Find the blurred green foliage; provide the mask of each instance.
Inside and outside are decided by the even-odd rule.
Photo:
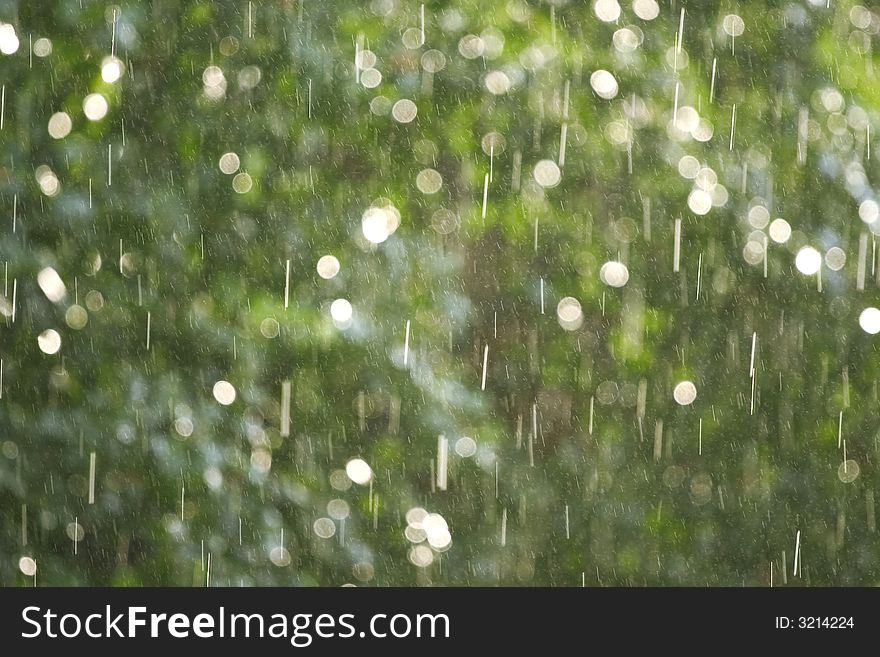
[[[625,1],[618,20],[599,20],[617,3],[375,0],[363,2],[157,0],[146,2],[0,0],[0,20],[13,26],[21,45],[0,60],[4,104],[0,148],[0,249],[5,274],[0,321],[0,585],[32,585],[23,556],[37,561],[37,584],[194,585],[211,585],[769,585],[874,584],[878,576],[874,502],[878,441],[877,340],[859,327],[859,314],[878,299],[874,223],[860,220],[859,205],[874,198],[879,15],[851,2],[662,2],[654,19],[651,0]],[[452,547],[413,553],[405,514],[416,506],[443,515]],[[795,255],[803,246],[844,249],[846,265],[806,277],[794,269]],[[385,242],[371,245],[361,230],[365,210],[391,204],[401,224]],[[62,276],[67,295],[55,304],[40,291],[36,274],[48,266]],[[622,289],[603,285],[598,270],[612,259],[626,263],[630,278]],[[340,473],[351,458],[364,458],[375,474],[370,486],[353,484]],[[582,324],[565,331],[557,319],[557,303],[566,296],[579,300]],[[560,184],[544,189],[533,174],[542,159],[562,164]],[[447,491],[437,489],[438,435],[450,440]],[[599,97],[590,77],[604,68],[620,86],[614,98]],[[352,301],[351,326],[335,325],[328,308],[337,297]],[[105,118],[87,120],[82,102],[96,92],[110,104]],[[101,69],[113,47],[125,70],[120,80],[105,83]],[[328,253],[340,259],[341,272],[327,281],[315,273],[317,260]],[[425,195],[415,181],[425,168],[442,175],[441,191]],[[69,114],[73,130],[56,140],[46,128],[56,111]],[[768,238],[767,222],[781,216],[794,231],[784,244]],[[694,404],[678,406],[671,392],[682,379],[697,385]],[[232,405],[220,406],[211,391],[218,380],[230,381],[238,394]],[[252,184],[224,173],[217,162],[233,151]],[[390,109],[402,98],[416,102],[417,118],[401,124]],[[49,328],[62,336],[57,354],[42,353],[36,337]],[[712,210],[697,215],[687,201],[695,188],[712,196]],[[290,435],[282,436],[282,385],[291,382]],[[321,539],[313,523],[335,512],[335,536]],[[860,475],[848,484],[842,478],[843,442]],[[460,457],[454,448],[462,436],[476,440],[477,454]],[[866,285],[858,290],[859,238],[866,246]],[[673,272],[675,219],[681,219],[680,269]],[[87,310],[88,323],[74,329],[68,313],[74,304]],[[95,501],[89,504],[90,454],[95,454]],[[382,73],[375,89],[363,84],[368,68]],[[51,40],[51,54],[39,56],[37,39]],[[800,531],[800,565],[794,566],[796,532]]]

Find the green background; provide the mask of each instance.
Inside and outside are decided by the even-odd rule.
[[[858,327],[861,310],[878,302],[873,232],[857,212],[879,174],[873,137],[879,126],[876,46],[880,17],[849,2],[661,2],[657,19],[643,21],[625,1],[618,22],[603,22],[585,2],[426,2],[423,46],[419,2],[199,1],[3,0],[0,15],[22,41],[16,53],[0,56],[5,107],[0,142],[0,254],[5,275],[0,322],[0,585],[33,586],[18,561],[35,559],[38,585],[770,585],[822,585],[874,585],[879,573],[874,504],[878,450],[877,339]],[[413,565],[405,515],[414,506],[443,515],[453,542],[427,566]],[[694,182],[678,172],[686,154],[715,173],[728,201],[699,216],[687,204]],[[748,264],[742,249],[768,231],[749,224],[749,209],[760,204],[795,231],[787,244],[768,243],[766,263]],[[396,206],[401,226],[381,245],[364,241],[360,219],[372,203]],[[822,286],[794,268],[796,252],[809,243],[823,255],[835,245],[848,256],[842,270],[821,267]],[[568,134],[560,184],[544,190],[532,174],[539,160],[558,161],[563,124]],[[241,195],[217,165],[223,153],[236,152],[254,185]],[[670,122],[688,106],[712,127],[712,139],[699,142]],[[54,304],[38,288],[36,273],[49,265],[64,279],[68,295]],[[355,55],[368,48],[383,79],[371,90],[356,81]],[[563,330],[555,313],[563,296],[579,300],[584,320],[576,331]],[[312,530],[335,499],[350,509],[329,540]],[[372,486],[352,485],[338,472],[358,456],[374,470]],[[630,277],[623,288],[606,287],[598,276],[603,262],[620,259]],[[598,68],[612,72],[620,86],[616,99],[600,98],[589,81]],[[202,73],[213,64],[223,70],[227,89],[218,100],[206,97]],[[100,67],[114,45],[115,49],[126,71],[116,83],[103,82]],[[435,487],[440,434],[450,445],[447,491]],[[352,301],[352,326],[335,327],[328,306],[336,298]],[[102,121],[85,118],[82,99],[101,93],[110,107]],[[386,109],[402,98],[417,103],[416,120],[399,124]],[[841,482],[838,428],[860,476]],[[443,175],[439,193],[422,194],[415,179],[427,167]],[[68,112],[74,128],[63,140],[49,137],[49,117]],[[282,382],[291,381],[290,436],[280,435]],[[217,380],[229,380],[238,392],[233,405],[220,406],[211,393]],[[317,276],[316,263],[326,253],[338,257],[342,271],[330,281]],[[45,195],[34,175],[41,164],[55,172],[61,192]],[[676,405],[671,391],[683,379],[697,385],[694,404]],[[36,337],[50,327],[62,336],[58,354],[43,354]],[[614,32],[627,27],[642,43],[630,53],[615,47]],[[497,96],[484,83],[493,70],[506,73],[512,88]],[[432,48],[446,55],[443,70],[426,73],[421,56]],[[464,57],[459,44],[467,34],[482,38],[483,56]],[[88,323],[77,331],[64,318],[74,303],[87,309]],[[859,238],[867,244],[866,289],[857,289]],[[745,31],[733,41],[722,26],[729,13],[742,16]],[[681,218],[680,271],[673,272],[674,221]],[[465,435],[476,440],[476,455],[459,457],[454,448]],[[437,231],[440,208],[458,217],[454,231]],[[89,457],[96,454],[95,502],[88,504]],[[40,37],[51,39],[51,55],[31,54]],[[482,146],[488,133],[500,134],[492,159]],[[277,338],[260,332],[267,317],[279,323]],[[407,367],[401,362],[407,321],[411,327]],[[188,437],[175,427],[182,417],[193,423]],[[756,333],[754,394],[749,367]],[[485,219],[482,191],[491,166]],[[283,302],[289,260],[289,306]]]

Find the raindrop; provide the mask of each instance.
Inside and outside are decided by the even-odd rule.
[[[327,517],[323,517],[317,519],[313,524],[313,531],[319,538],[328,539],[334,536],[336,532],[336,526],[333,520]]]
[[[66,533],[69,539],[76,542],[82,541],[85,535],[85,531],[82,525],[77,522],[70,522],[66,527]]]
[[[277,546],[271,549],[269,556],[270,559],[273,564],[278,567],[287,567],[291,562],[291,554],[285,547]]]
[[[698,159],[690,155],[685,155],[680,158],[678,164],[678,171],[681,176],[688,179],[695,179],[700,169],[700,164]]]
[[[696,386],[690,381],[685,380],[678,383],[673,390],[673,397],[677,404],[684,406],[693,403],[696,398],[697,394]]]
[[[815,275],[819,270],[822,263],[822,256],[817,250],[808,246],[799,250],[796,256],[795,264],[798,271],[805,275]]]
[[[873,307],[868,307],[862,311],[859,317],[859,325],[864,331],[870,334],[875,334],[880,333],[880,309]]]
[[[768,232],[771,239],[775,242],[781,244],[787,242],[791,236],[792,230],[790,224],[784,219],[780,218],[776,218],[769,224]]]
[[[37,567],[36,563],[34,559],[28,556],[24,556],[19,559],[18,565],[21,572],[25,575],[30,577],[36,574]]]
[[[712,198],[709,193],[702,189],[694,189],[691,192],[687,200],[688,206],[694,214],[701,215],[705,215],[711,210],[712,204]]]
[[[19,39],[15,32],[14,26],[10,24],[0,23],[0,51],[5,55],[10,55],[16,53],[19,47]]]
[[[460,38],[458,45],[458,50],[461,55],[468,59],[475,59],[483,55],[485,49],[485,45],[482,39],[478,36],[470,34]]]
[[[412,122],[416,118],[417,112],[417,107],[415,103],[408,99],[402,99],[393,104],[391,111],[392,116],[397,122],[405,124]]]
[[[409,28],[403,32],[401,40],[406,49],[415,50],[419,48],[423,45],[422,30],[415,28]]]
[[[748,213],[748,221],[751,226],[756,229],[762,229],[766,227],[769,221],[770,214],[766,207],[760,204],[756,204],[751,207]]]
[[[355,458],[348,462],[345,469],[347,476],[355,483],[361,485],[366,485],[372,478],[373,474],[371,468],[363,459]]]
[[[240,168],[240,158],[235,152],[228,152],[223,154],[219,160],[219,167],[222,173],[229,175],[234,174]]]
[[[844,267],[846,260],[846,254],[840,247],[831,247],[826,253],[825,258],[825,262],[829,269],[833,271],[839,271]]]
[[[65,137],[71,132],[72,126],[72,121],[70,116],[65,112],[57,112],[50,117],[48,124],[48,131],[51,137],[55,139],[61,139]]]
[[[622,287],[628,282],[629,276],[628,268],[623,263],[616,261],[609,261],[602,265],[599,274],[600,280],[608,286],[617,288]]]
[[[445,68],[446,60],[444,53],[438,50],[427,50],[422,56],[420,62],[422,67],[426,72],[433,73],[439,72]]]
[[[203,86],[210,88],[217,87],[225,83],[225,77],[223,71],[217,66],[212,65],[205,68],[202,75]]]
[[[860,473],[860,467],[856,461],[851,459],[848,459],[840,464],[837,474],[840,481],[844,483],[851,483],[859,477]]]
[[[454,450],[459,457],[466,458],[470,458],[476,453],[477,449],[476,441],[472,438],[467,436],[462,436],[455,441]]]
[[[601,69],[594,72],[591,76],[590,80],[591,86],[597,95],[604,99],[612,99],[616,97],[619,89],[618,84],[615,78],[610,72]]]
[[[88,314],[85,308],[79,305],[75,304],[69,307],[65,313],[65,321],[69,327],[75,330],[80,330],[85,327],[88,321]]]
[[[40,350],[44,353],[50,355],[57,353],[60,349],[61,345],[61,337],[59,333],[53,329],[47,329],[38,336],[38,345]]]
[[[51,267],[46,267],[39,272],[37,277],[38,285],[47,298],[51,301],[56,303],[62,300],[66,295],[66,287],[55,269]]]
[[[242,172],[235,175],[232,182],[232,186],[234,191],[239,194],[244,194],[248,192],[252,189],[253,182],[251,176],[244,172]]]
[[[428,547],[422,544],[413,546],[409,553],[409,559],[414,566],[426,568],[431,565],[434,559],[434,552]]]
[[[33,46],[33,52],[37,57],[44,58],[51,54],[53,49],[51,41],[48,38],[42,37],[35,40]]]
[[[583,312],[580,304],[578,300],[572,297],[565,297],[559,301],[557,308],[557,316],[560,326],[567,331],[572,331],[577,329],[583,324]]]
[[[460,221],[457,215],[453,212],[445,208],[441,208],[433,213],[431,220],[431,227],[438,233],[444,235],[450,234],[458,228]]]
[[[232,384],[224,380],[218,380],[213,387],[213,395],[217,402],[223,405],[230,405],[235,401],[236,395],[236,391]]]
[[[561,172],[558,165],[551,160],[541,160],[535,165],[534,172],[534,178],[542,187],[549,188],[558,185],[561,179]]]
[[[744,21],[739,15],[733,14],[727,14],[722,21],[722,26],[725,33],[736,38],[744,33]]]
[[[507,74],[502,71],[493,71],[486,75],[484,83],[487,90],[494,95],[501,95],[509,91],[511,87],[511,82]]]
[[[427,533],[420,527],[416,527],[412,525],[408,525],[404,531],[405,538],[412,543],[421,543],[427,539]]]
[[[280,326],[278,321],[273,318],[265,318],[260,325],[260,331],[263,337],[270,339],[276,338],[280,332]]]
[[[109,106],[107,101],[102,94],[95,93],[86,96],[83,102],[83,111],[87,118],[92,121],[98,121],[104,118],[108,112]]]
[[[222,38],[220,41],[219,47],[221,54],[228,57],[233,55],[239,50],[239,42],[237,38],[231,35]]]
[[[316,270],[320,277],[324,279],[332,279],[339,273],[341,266],[339,261],[334,255],[325,255],[318,259]]]
[[[641,20],[654,20],[659,14],[660,9],[658,3],[654,0],[634,0],[633,5],[633,11]]]
[[[237,77],[238,83],[240,89],[246,91],[250,90],[256,87],[259,83],[262,77],[262,71],[256,66],[251,65],[245,67],[239,72]]]
[[[699,115],[693,107],[687,106],[683,106],[678,108],[675,126],[678,130],[689,134],[698,128],[700,119]]]
[[[437,193],[441,189],[442,183],[442,177],[436,170],[428,168],[420,171],[416,178],[416,185],[420,192],[428,195]]]
[[[481,147],[483,152],[487,155],[496,156],[504,152],[506,148],[506,140],[504,136],[497,132],[489,132],[484,135],[481,141]]]
[[[384,242],[393,233],[396,228],[397,219],[394,213],[385,208],[376,207],[372,207],[364,212],[362,219],[362,232],[365,238],[370,242],[374,244],[378,244]]]
[[[336,469],[330,473],[329,479],[331,487],[335,490],[343,491],[351,489],[352,481],[343,469]]]
[[[361,74],[360,79],[361,84],[366,88],[371,89],[376,88],[382,82],[382,76],[381,72],[373,68],[371,68],[366,70]]]
[[[872,224],[880,215],[880,205],[872,199],[867,199],[860,204],[858,211],[859,216],[862,221],[867,224]]]
[[[595,14],[602,22],[614,22],[620,17],[621,9],[617,0],[594,0],[593,9]]]
[[[405,517],[408,525],[418,528],[421,528],[423,522],[429,513],[423,507],[413,507],[406,512]]]
[[[373,98],[370,102],[370,110],[374,115],[381,116],[388,114],[391,109],[391,103],[389,99],[381,95]]]
[[[345,299],[341,298],[333,301],[330,307],[330,313],[333,321],[339,324],[346,324],[352,319],[353,311],[351,303]]]
[[[114,83],[120,79],[124,73],[124,63],[119,59],[111,55],[105,58],[104,59],[101,66],[101,76],[104,82],[110,84]]]
[[[437,551],[442,551],[449,548],[451,541],[451,533],[447,530],[442,530],[431,533],[427,533],[427,539],[430,546]]]
[[[327,512],[330,517],[336,520],[343,520],[349,516],[350,512],[349,504],[344,499],[334,499],[327,503]]]

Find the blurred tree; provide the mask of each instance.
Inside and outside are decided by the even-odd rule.
[[[700,3],[602,0],[324,3],[172,0],[114,4],[92,0],[0,1],[0,119],[3,288],[0,300],[0,585],[85,584],[673,585],[872,584],[877,580],[874,490],[878,444],[876,331],[877,264],[874,136],[880,121],[874,50],[880,14],[849,1]]]

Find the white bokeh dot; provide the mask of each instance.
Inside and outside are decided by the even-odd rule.
[[[235,401],[236,395],[236,391],[232,384],[225,380],[218,380],[213,387],[213,395],[217,402],[223,405],[230,405]]]
[[[316,269],[320,277],[324,279],[332,279],[339,273],[341,266],[339,261],[334,255],[325,255],[318,259]]]
[[[768,232],[771,239],[775,242],[781,244],[787,242],[791,236],[792,230],[789,222],[782,218],[776,218],[769,224]]]
[[[622,287],[628,282],[629,276],[628,268],[623,263],[616,261],[609,261],[602,265],[599,272],[600,280],[608,286],[617,288]]]
[[[108,112],[109,106],[107,101],[102,94],[95,93],[86,96],[83,102],[83,109],[87,118],[92,121],[98,121],[104,118]]]
[[[822,257],[820,253],[812,247],[806,246],[799,250],[796,256],[795,265],[798,271],[805,275],[815,275],[819,270],[822,263]]]
[[[694,402],[698,393],[695,385],[690,381],[685,380],[678,383],[673,390],[673,399],[680,405],[688,405]]]
[[[334,300],[331,304],[330,309],[331,318],[337,323],[342,324],[348,323],[351,319],[353,314],[353,309],[351,303],[345,299],[342,298]]]
[[[345,470],[348,477],[356,484],[363,485],[369,483],[373,475],[371,468],[363,459],[357,458],[349,460],[346,465]]]
[[[866,332],[873,335],[874,334],[880,333],[880,310],[875,307],[868,307],[863,310],[859,317],[859,326]]]
[[[60,349],[61,345],[61,337],[59,333],[53,329],[47,329],[38,336],[38,346],[43,353],[50,355],[57,353]]]

